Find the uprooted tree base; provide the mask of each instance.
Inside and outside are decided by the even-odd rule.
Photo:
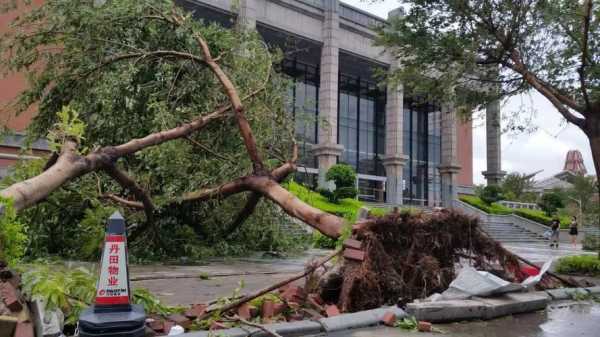
[[[347,312],[376,308],[386,304],[394,304],[428,296],[434,293],[445,291],[456,275],[456,264],[461,261],[472,264],[476,269],[493,270],[503,270],[502,277],[514,281],[521,281],[527,276],[521,271],[517,257],[481,231],[478,220],[455,211],[445,210],[429,214],[392,213],[382,218],[371,218],[354,226],[352,237],[361,241],[365,257],[362,262],[346,259],[339,269],[326,274],[322,277],[319,287],[320,296],[327,302],[337,303],[341,310]]]

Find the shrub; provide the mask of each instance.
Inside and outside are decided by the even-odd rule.
[[[487,204],[478,197],[474,196],[460,196],[459,199],[464,202],[485,212],[491,214],[501,215],[505,215],[513,213],[513,210],[504,206],[495,203]]]
[[[304,186],[292,181],[285,185],[288,190],[297,197],[308,204],[325,212],[343,217],[353,223],[356,219],[358,210],[363,206],[363,202],[353,199],[343,199],[339,200],[339,203],[332,203],[324,196],[311,190]]]
[[[569,274],[582,274],[594,276],[600,276],[600,259],[595,255],[581,255],[579,256],[571,256],[560,258],[557,264],[556,270],[560,273]]]
[[[544,194],[538,204],[546,214],[546,215],[551,216],[556,213],[557,209],[564,207],[563,201],[561,197],[558,193],[554,192],[550,192]]]
[[[513,213],[522,217],[545,225],[550,226],[553,218],[548,216],[542,211],[538,210],[526,209],[516,209]],[[561,229],[565,229],[569,227],[570,221],[569,216],[559,216],[560,226]]]
[[[331,195],[331,191],[327,191],[323,189],[320,190],[320,193],[332,202],[337,203],[342,199],[351,198],[355,198],[358,192],[356,188],[356,172],[350,165],[344,164],[336,164],[329,169],[326,175],[326,180],[335,182],[336,188]]]
[[[502,190],[499,186],[493,185],[489,185],[491,186],[486,186],[482,191],[480,197],[481,200],[485,203],[489,205],[490,205],[495,202],[503,199]]]
[[[25,253],[25,247],[27,240],[27,236],[24,234],[25,230],[23,224],[18,221],[16,213],[13,206],[12,200],[3,198],[0,197],[0,259],[6,262],[10,265],[15,265]]]

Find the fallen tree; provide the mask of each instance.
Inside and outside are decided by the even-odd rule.
[[[263,128],[287,129],[281,116],[285,114],[272,65],[271,53],[253,35],[243,32],[225,32],[222,28],[202,25],[168,1],[157,4],[153,1],[124,2],[119,6],[78,5],[100,13],[87,20],[53,19],[49,14],[61,12],[89,13],[74,8],[70,0],[47,2],[16,25],[23,27],[34,22],[40,25],[37,32],[21,31],[4,46],[14,53],[46,53],[44,57],[58,56],[56,51],[37,51],[42,46],[57,45],[62,58],[47,65],[35,84],[18,103],[22,110],[40,98],[40,113],[34,122],[33,135],[44,136],[51,134],[55,151],[41,173],[0,190],[0,196],[12,199],[15,210],[22,211],[43,201],[67,183],[90,174],[101,173],[121,186],[121,194],[103,193],[106,200],[136,212],[144,212],[146,220],[134,233],[154,231],[155,219],[164,212],[182,205],[197,205],[246,193],[251,194],[233,224],[239,226],[261,198],[267,198],[292,217],[299,219],[331,238],[340,238],[345,219],[321,211],[301,201],[279,184],[295,170],[298,150],[292,136],[282,140],[281,133],[265,134]],[[454,213],[441,213],[429,219],[394,214],[380,219],[370,219],[356,227],[353,235],[364,242],[366,254],[364,263],[344,263],[336,279],[341,281],[341,293],[322,295],[340,303],[342,310],[352,311],[376,306],[403,298],[416,298],[444,288],[454,276],[454,265],[462,254],[475,254],[471,258],[480,267],[495,260],[516,278],[521,277],[516,258],[497,243],[482,234],[474,220]],[[150,82],[136,83],[133,92],[114,92],[122,76],[130,76],[133,67],[137,76],[153,78]],[[188,175],[189,180],[156,197],[154,193],[170,174]],[[124,104],[117,106],[126,109],[136,105],[140,109],[113,115],[114,119],[99,121],[97,116],[115,109],[108,97]],[[191,158],[183,167],[170,166],[168,151],[178,151],[185,147],[185,155]],[[21,57],[7,63],[15,70],[29,68],[40,59],[38,55],[28,61]],[[152,131],[135,137],[128,136],[141,133],[130,126],[139,120]],[[95,102],[82,94],[94,95],[105,89],[104,102]],[[104,130],[93,123],[123,123],[110,130]],[[70,50],[72,43],[86,50],[85,57]],[[56,111],[65,105],[72,107],[61,111],[61,120],[55,120]],[[106,43],[106,30],[119,35]],[[194,186],[197,181],[212,181],[212,186]],[[195,178],[210,169],[216,175]],[[110,20],[114,26],[122,27],[123,31],[110,31]],[[131,172],[147,177],[142,184]],[[167,82],[159,80],[164,73],[170,74]],[[236,71],[237,67],[250,67],[244,71]],[[214,147],[202,145],[213,140]],[[89,139],[102,140],[94,145]]]

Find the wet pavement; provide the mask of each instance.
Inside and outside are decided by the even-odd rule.
[[[434,328],[439,330],[444,335],[455,337],[565,337],[586,336],[595,337],[600,336],[600,305],[592,302],[566,302],[560,303],[556,302],[551,304],[546,310],[532,313],[510,316],[488,321],[478,321],[447,324],[435,324]],[[440,336],[440,333],[424,333],[407,331],[399,328],[375,327],[369,328],[338,332],[319,336],[338,337],[431,337]]]
[[[243,287],[240,293],[247,293],[286,279],[304,270],[305,265],[311,260],[329,254],[328,250],[321,250],[311,249],[299,255],[282,259],[266,257],[262,254],[258,254],[245,258],[212,260],[202,265],[185,266],[163,265],[134,265],[130,267],[132,287],[143,287],[157,295],[166,305],[187,305],[197,303],[204,303],[225,296],[231,296],[239,286],[241,280]]]
[[[588,254],[593,255],[598,253],[586,251],[581,249],[581,245],[577,245],[577,247],[567,244],[563,244],[558,248],[550,248],[549,245],[536,244],[526,243],[522,244],[516,243],[512,243],[508,244],[503,244],[503,246],[512,252],[535,263],[543,264],[543,263],[551,258],[556,259],[566,256]]]

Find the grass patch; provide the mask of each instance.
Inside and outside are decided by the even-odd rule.
[[[320,194],[309,189],[293,181],[287,184],[286,188],[293,194],[301,200],[306,203],[325,212],[340,216],[351,222],[355,222],[359,210],[363,205],[363,203],[354,199],[344,199],[340,200],[339,204],[332,203],[326,198]]]
[[[600,276],[600,260],[597,255],[582,255],[578,256],[572,256],[564,257],[559,259],[557,264],[556,271],[563,274],[582,274],[592,276]]]
[[[513,213],[520,216],[543,224],[549,226],[551,225],[552,218],[547,216],[544,212],[540,210],[524,209],[515,209]],[[560,229],[568,229],[570,224],[570,218],[567,216],[559,216],[560,224]]]

